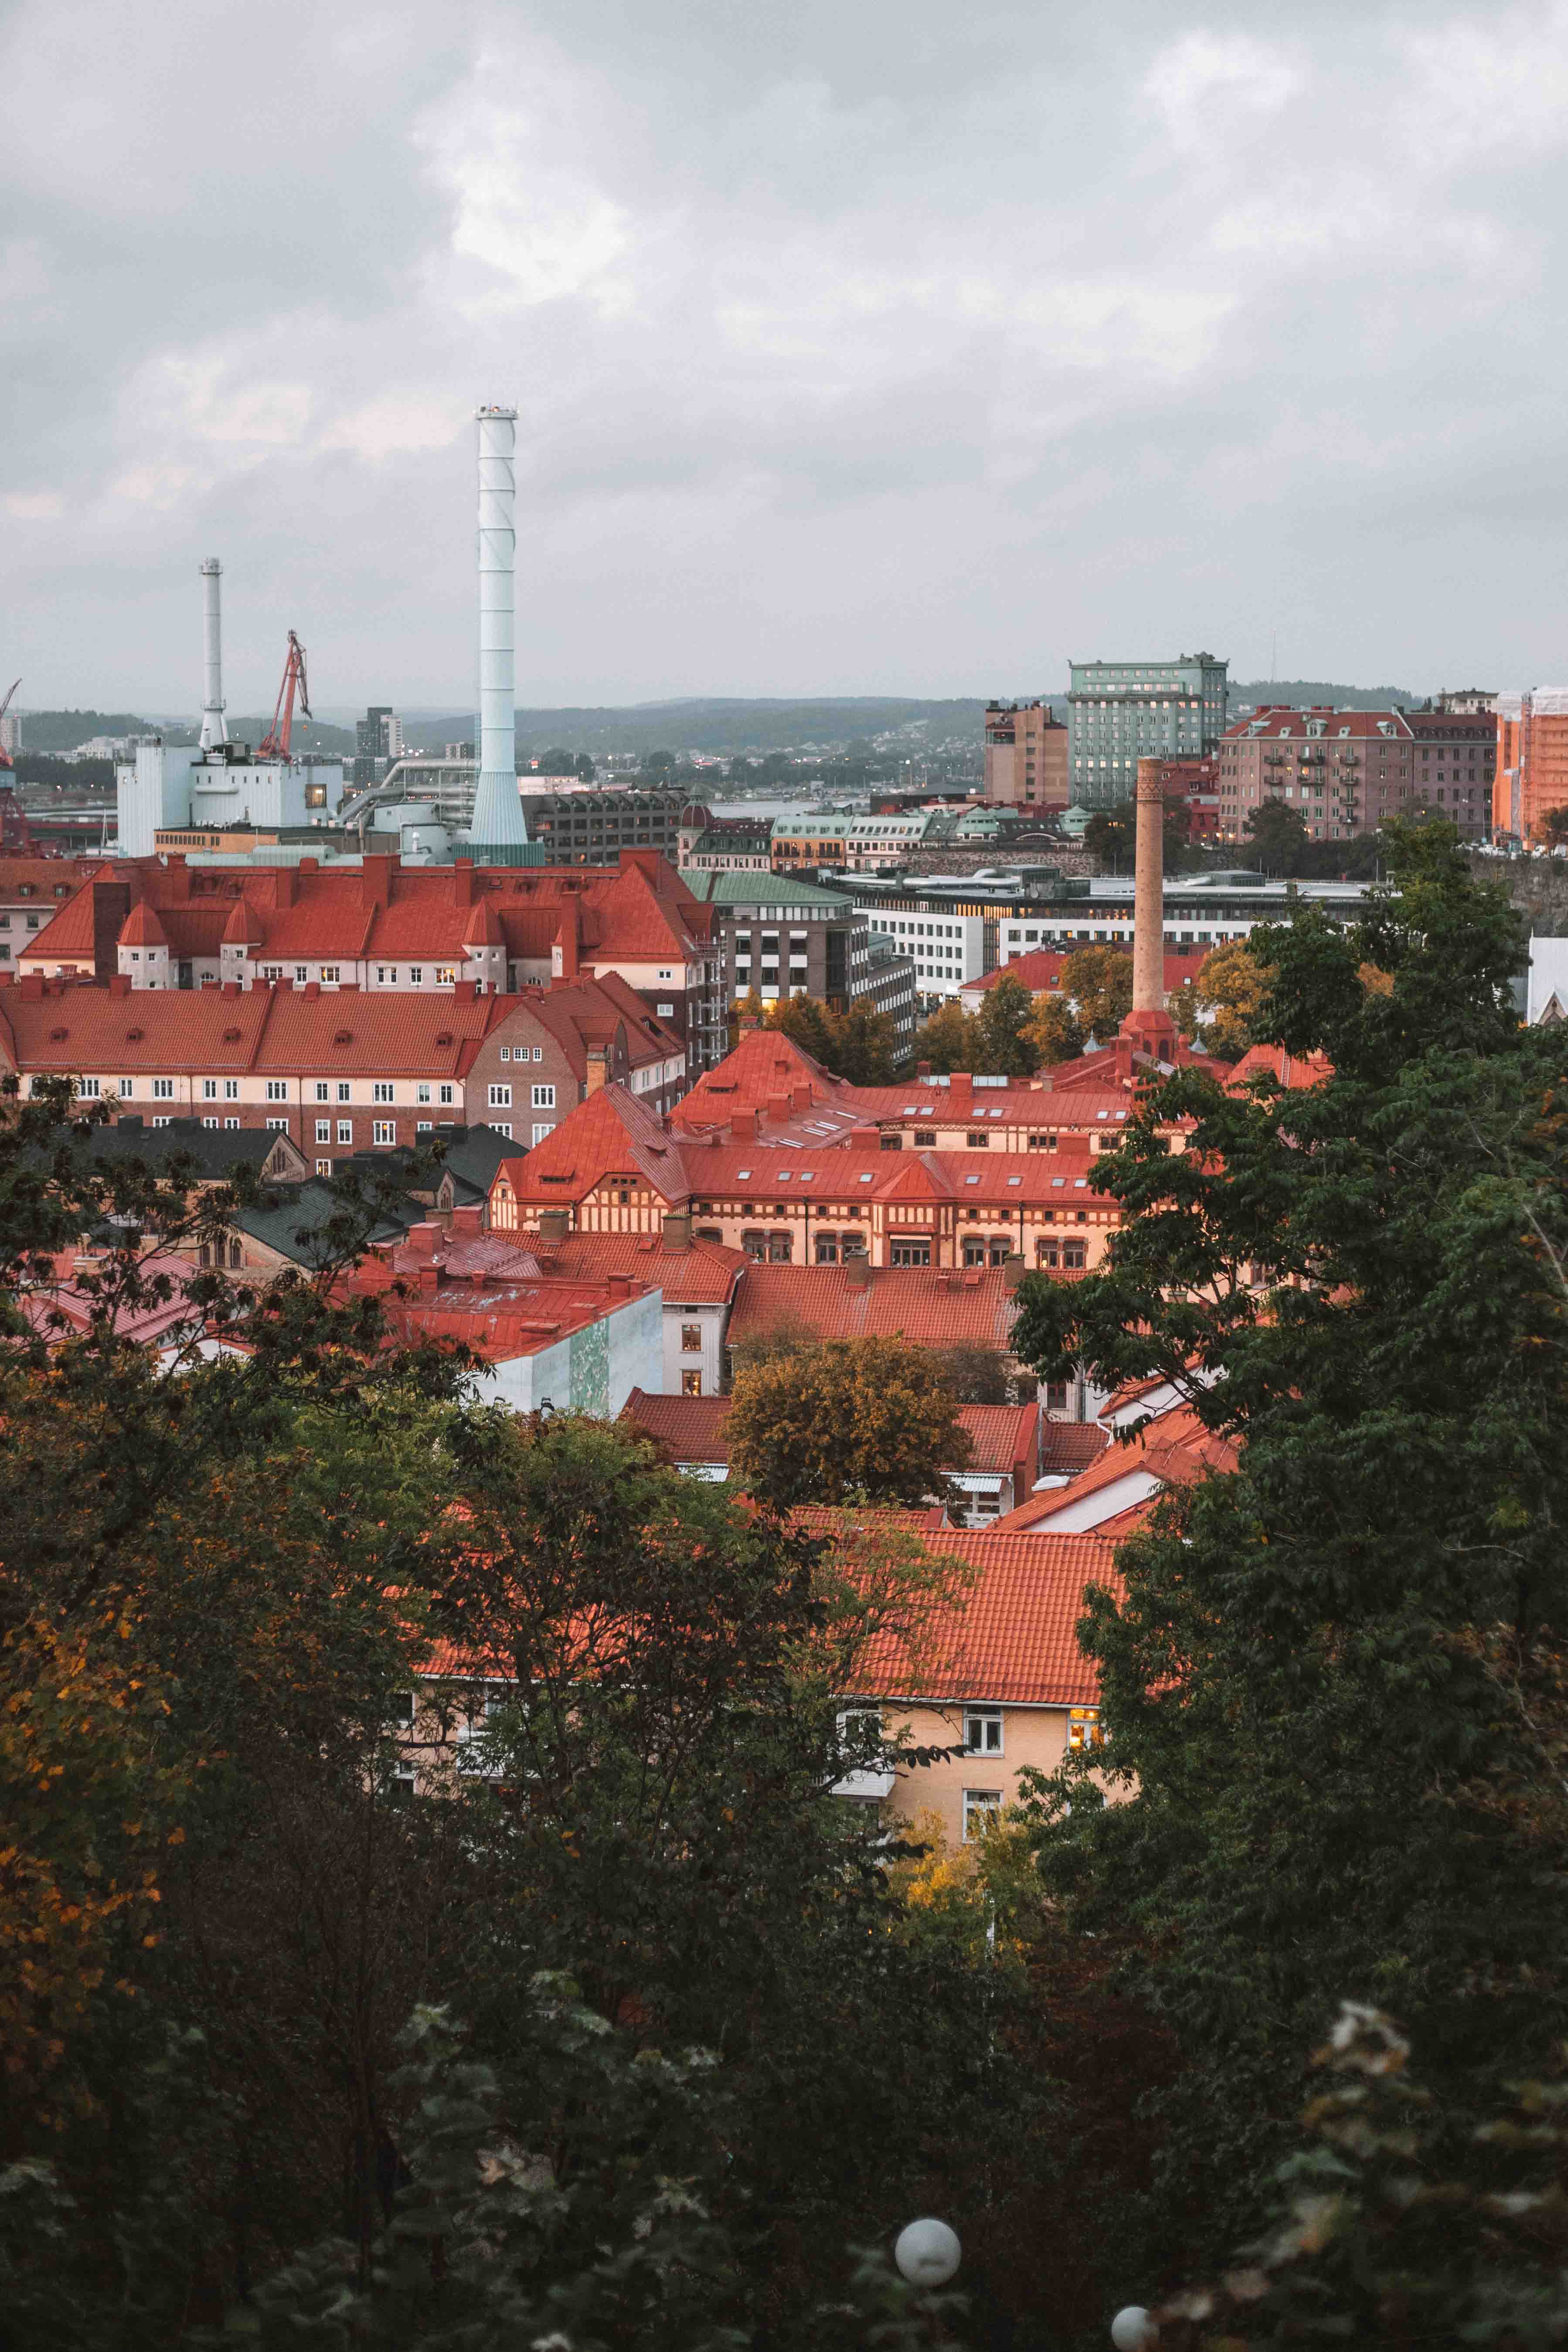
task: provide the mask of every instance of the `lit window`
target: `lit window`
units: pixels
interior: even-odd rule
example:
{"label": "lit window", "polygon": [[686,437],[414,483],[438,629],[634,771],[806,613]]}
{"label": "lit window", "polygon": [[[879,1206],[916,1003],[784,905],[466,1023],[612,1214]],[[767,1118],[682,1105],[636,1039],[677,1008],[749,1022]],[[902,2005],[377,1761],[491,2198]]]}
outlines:
{"label": "lit window", "polygon": [[681,1327],[680,1344],[683,1352],[700,1352],[702,1345],[701,1327],[688,1324]]}
{"label": "lit window", "polygon": [[1068,1742],[1069,1749],[1088,1749],[1100,1748],[1106,1743],[1106,1735],[1099,1707],[1074,1707],[1069,1710]]}
{"label": "lit window", "polygon": [[373,1123],[373,1142],[377,1146],[393,1145],[396,1139],[395,1121],[377,1120]]}

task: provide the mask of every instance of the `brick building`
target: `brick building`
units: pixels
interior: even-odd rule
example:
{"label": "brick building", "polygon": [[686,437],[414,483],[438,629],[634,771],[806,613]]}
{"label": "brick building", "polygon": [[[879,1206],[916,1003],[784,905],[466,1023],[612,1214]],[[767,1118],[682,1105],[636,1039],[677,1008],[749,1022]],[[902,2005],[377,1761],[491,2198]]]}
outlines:
{"label": "brick building", "polygon": [[1267,706],[1226,731],[1218,751],[1219,837],[1226,842],[1245,839],[1249,815],[1272,798],[1296,810],[1313,839],[1342,840],[1373,832],[1389,818],[1434,810],[1478,839],[1490,829],[1496,724],[1488,715],[1464,711],[1346,710]]}
{"label": "brick building", "polygon": [[614,871],[585,874],[546,869],[484,868],[463,859],[447,867],[405,866],[395,855],[368,854],[358,866],[208,866],[155,858],[97,865],[48,921],[19,945],[16,967],[22,975],[118,974],[138,991],[196,989],[216,983],[442,994],[466,984],[486,993],[510,992],[559,979],[614,972],[641,995],[647,1013],[679,1037],[692,1070],[721,1059],[727,1041],[721,962],[711,940],[711,916],[660,856],[632,850]]}
{"label": "brick building", "polygon": [[610,1084],[637,1102],[667,1108],[683,1084],[679,1041],[655,1023],[626,983],[614,977],[524,995],[481,995],[468,983],[443,996],[269,987],[134,992],[125,979],[107,985],[32,977],[0,990],[0,1065],[28,1083],[43,1076],[72,1077],[85,1101],[111,1101],[153,1123],[196,1117],[208,1130],[274,1129],[288,1134],[322,1174],[359,1150],[414,1147],[442,1124],[489,1125],[528,1148],[539,1143],[591,1092]]}

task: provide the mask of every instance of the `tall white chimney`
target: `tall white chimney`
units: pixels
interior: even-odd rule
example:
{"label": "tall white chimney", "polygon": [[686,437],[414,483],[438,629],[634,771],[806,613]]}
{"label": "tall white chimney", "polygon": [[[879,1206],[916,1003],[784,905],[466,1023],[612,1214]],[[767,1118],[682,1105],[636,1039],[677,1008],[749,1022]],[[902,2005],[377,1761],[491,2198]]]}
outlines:
{"label": "tall white chimney", "polygon": [[[528,832],[516,781],[513,623],[515,408],[490,405],[477,411],[479,485],[479,762],[468,847],[476,856],[528,846]],[[512,862],[503,855],[490,862]]]}
{"label": "tall white chimney", "polygon": [[220,578],[221,565],[217,558],[208,558],[200,565],[204,595],[204,644],[205,686],[200,744],[205,752],[227,742],[222,681]]}

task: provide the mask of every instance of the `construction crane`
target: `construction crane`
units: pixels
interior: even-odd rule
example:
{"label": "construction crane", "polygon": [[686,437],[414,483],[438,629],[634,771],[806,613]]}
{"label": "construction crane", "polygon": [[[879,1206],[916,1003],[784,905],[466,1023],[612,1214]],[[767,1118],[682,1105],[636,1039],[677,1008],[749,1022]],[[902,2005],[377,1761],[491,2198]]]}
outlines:
{"label": "construction crane", "polygon": [[258,748],[258,758],[270,757],[289,758],[296,689],[300,715],[310,719],[305,662],[305,651],[295,632],[289,629],[284,675],[277,700],[271,729]]}
{"label": "construction crane", "polygon": [[[0,744],[0,855],[32,855],[34,845],[26,816],[16,796],[13,761],[8,751]],[[4,718],[21,682],[19,677],[12,685],[0,706],[0,721]]]}

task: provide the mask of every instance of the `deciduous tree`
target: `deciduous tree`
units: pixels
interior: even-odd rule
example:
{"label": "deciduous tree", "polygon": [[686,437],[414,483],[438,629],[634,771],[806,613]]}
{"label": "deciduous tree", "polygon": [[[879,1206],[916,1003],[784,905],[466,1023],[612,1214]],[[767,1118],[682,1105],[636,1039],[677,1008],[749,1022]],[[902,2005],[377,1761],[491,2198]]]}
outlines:
{"label": "deciduous tree", "polygon": [[1132,1007],[1132,956],[1109,945],[1079,948],[1062,960],[1059,987],[1084,1029],[1091,1033],[1103,1044],[1113,1034]]}
{"label": "deciduous tree", "polygon": [[736,1379],[728,1430],[732,1473],[757,1498],[781,1506],[807,1502],[835,1504],[857,1496],[877,1500],[916,1502],[942,1492],[943,1473],[963,1468],[971,1451],[954,1398],[935,1358],[896,1339],[827,1342],[813,1355],[746,1369]]}

